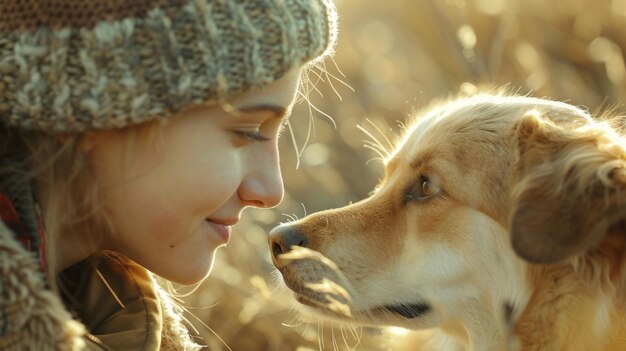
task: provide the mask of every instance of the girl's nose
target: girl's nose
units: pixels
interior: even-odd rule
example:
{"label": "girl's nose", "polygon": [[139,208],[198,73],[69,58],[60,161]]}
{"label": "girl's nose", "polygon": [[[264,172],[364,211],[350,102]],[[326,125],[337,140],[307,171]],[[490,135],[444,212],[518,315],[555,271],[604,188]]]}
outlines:
{"label": "girl's nose", "polygon": [[277,150],[275,150],[275,154],[254,160],[248,160],[251,164],[251,170],[248,175],[243,179],[238,191],[239,198],[247,205],[262,208],[270,208],[279,204],[282,200],[284,193],[283,181],[278,160]]}

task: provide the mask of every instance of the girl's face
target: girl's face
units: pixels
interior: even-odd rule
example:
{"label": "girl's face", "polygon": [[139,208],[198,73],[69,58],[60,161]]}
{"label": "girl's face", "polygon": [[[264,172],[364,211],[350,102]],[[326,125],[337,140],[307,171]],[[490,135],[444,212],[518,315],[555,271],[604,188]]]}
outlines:
{"label": "girl's face", "polygon": [[260,90],[241,95],[228,102],[238,111],[229,113],[219,106],[196,107],[170,120],[157,134],[149,128],[140,128],[134,133],[126,131],[102,131],[86,135],[82,145],[89,150],[94,174],[103,200],[103,206],[114,230],[112,237],[106,238],[102,248],[120,252],[149,270],[169,280],[183,284],[191,284],[199,281],[209,273],[214,257],[215,250],[228,242],[231,226],[237,223],[244,208],[250,206],[265,208],[276,206],[283,198],[283,186],[278,157],[277,140],[285,115],[292,105],[297,88],[300,71],[296,71]]}

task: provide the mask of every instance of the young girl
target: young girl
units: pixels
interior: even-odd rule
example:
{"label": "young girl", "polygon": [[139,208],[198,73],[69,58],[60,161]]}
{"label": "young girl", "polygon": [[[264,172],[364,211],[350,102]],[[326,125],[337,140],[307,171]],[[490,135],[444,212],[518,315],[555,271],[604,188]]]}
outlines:
{"label": "young girl", "polygon": [[177,283],[193,284],[208,276],[216,249],[228,243],[231,225],[236,224],[245,206],[271,208],[279,203],[284,193],[278,160],[277,139],[296,94],[300,73],[306,63],[328,54],[335,39],[336,15],[330,0],[219,0],[49,1],[30,2],[12,0],[0,2],[0,280],[0,350],[193,350],[201,348],[186,332],[180,312],[155,282],[151,273]]}

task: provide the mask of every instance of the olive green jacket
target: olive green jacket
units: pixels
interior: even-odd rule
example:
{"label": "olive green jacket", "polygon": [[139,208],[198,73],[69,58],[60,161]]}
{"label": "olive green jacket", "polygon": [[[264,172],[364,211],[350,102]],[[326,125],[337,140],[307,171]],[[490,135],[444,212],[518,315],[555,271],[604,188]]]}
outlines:
{"label": "olive green jacket", "polygon": [[[0,220],[0,350],[91,350],[106,351],[201,350],[200,346],[193,341],[182,321],[181,310],[159,286],[148,271],[126,258],[116,255],[102,253],[95,255],[63,272],[63,288],[69,292],[64,305],[58,294],[47,288],[36,257],[13,238],[12,232]],[[72,314],[65,305],[71,306]]]}

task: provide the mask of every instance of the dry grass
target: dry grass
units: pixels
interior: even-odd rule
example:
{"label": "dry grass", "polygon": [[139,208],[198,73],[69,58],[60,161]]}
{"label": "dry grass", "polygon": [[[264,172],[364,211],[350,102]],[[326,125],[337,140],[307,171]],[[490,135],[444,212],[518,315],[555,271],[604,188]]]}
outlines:
{"label": "dry grass", "polygon": [[[279,281],[269,258],[266,234],[276,223],[324,209],[341,206],[365,197],[381,175],[381,164],[367,162],[379,156],[371,148],[383,152],[387,145],[383,135],[390,137],[399,131],[408,114],[435,99],[444,98],[461,91],[472,91],[481,87],[508,87],[509,91],[562,100],[594,110],[612,107],[622,114],[626,83],[623,52],[626,48],[626,0],[385,0],[338,0],[341,17],[339,43],[335,60],[338,67],[326,61],[328,75],[315,71],[310,76],[308,98],[315,108],[303,102],[293,111],[293,138],[299,147],[293,148],[291,135],[287,132],[281,141],[287,197],[280,207],[272,211],[248,210],[244,222],[235,229],[231,245],[219,252],[214,273],[186,300],[195,315],[212,329],[212,333],[198,321],[193,321],[210,350],[227,350],[216,334],[234,351],[283,350],[406,350],[415,336],[397,329],[351,328],[313,321],[301,321],[286,291],[277,288]],[[363,127],[382,143],[378,146],[362,131]],[[334,122],[317,110],[332,116]]]}

